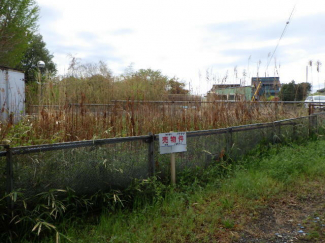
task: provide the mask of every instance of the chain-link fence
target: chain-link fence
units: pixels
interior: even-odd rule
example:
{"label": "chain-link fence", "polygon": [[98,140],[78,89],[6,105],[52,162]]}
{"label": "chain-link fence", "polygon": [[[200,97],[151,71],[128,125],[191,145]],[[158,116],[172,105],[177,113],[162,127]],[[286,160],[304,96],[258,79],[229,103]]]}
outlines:
{"label": "chain-link fence", "polygon": [[[168,175],[170,155],[159,154],[159,145],[158,136],[150,134],[146,136],[129,137],[53,144],[46,145],[11,148],[7,145],[3,147],[7,150],[0,152],[0,181],[1,191],[8,193],[12,191],[21,190],[27,195],[31,196],[46,190],[71,188],[79,194],[90,194],[100,190],[106,190],[127,187],[134,178],[143,179],[158,173],[162,177]],[[176,154],[176,168],[179,173],[186,168],[198,167],[206,167],[214,161],[226,156],[237,159],[263,142],[268,143],[276,143],[285,140],[305,139],[311,135],[324,132],[325,118],[325,113],[320,113],[309,116],[266,123],[239,126],[222,129],[187,132],[187,152]]]}

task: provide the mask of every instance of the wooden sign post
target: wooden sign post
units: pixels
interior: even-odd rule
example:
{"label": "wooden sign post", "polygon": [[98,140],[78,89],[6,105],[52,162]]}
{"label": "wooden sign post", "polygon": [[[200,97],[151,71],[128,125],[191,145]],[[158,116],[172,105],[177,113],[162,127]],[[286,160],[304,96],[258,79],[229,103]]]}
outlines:
{"label": "wooden sign post", "polygon": [[170,165],[171,173],[171,183],[172,185],[176,185],[176,172],[175,157],[175,153],[171,153],[171,161],[170,163],[171,167]]}
{"label": "wooden sign post", "polygon": [[171,169],[171,184],[175,185],[176,183],[176,172],[175,157],[175,153],[180,152],[185,152],[187,151],[186,134],[185,132],[171,132],[169,133],[163,133],[159,134],[160,155],[161,154],[166,154],[170,153],[171,155],[171,163],[170,161]]}

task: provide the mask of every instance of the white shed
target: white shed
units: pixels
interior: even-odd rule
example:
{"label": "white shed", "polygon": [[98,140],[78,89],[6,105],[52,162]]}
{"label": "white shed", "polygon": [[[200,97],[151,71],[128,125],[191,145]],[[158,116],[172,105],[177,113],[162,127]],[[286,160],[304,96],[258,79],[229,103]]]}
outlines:
{"label": "white shed", "polygon": [[25,115],[25,86],[24,73],[20,71],[13,69],[5,67],[0,66],[0,121],[8,121],[9,118],[12,119],[12,122],[16,122],[20,120],[21,116]]}

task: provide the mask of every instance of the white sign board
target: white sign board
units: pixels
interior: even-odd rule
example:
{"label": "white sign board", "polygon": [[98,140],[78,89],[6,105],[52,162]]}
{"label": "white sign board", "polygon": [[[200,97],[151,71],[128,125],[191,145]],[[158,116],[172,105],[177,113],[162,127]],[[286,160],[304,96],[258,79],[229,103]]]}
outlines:
{"label": "white sign board", "polygon": [[187,151],[186,134],[185,132],[175,132],[171,133],[160,133],[159,136],[160,154],[164,154],[180,152],[185,152]]}

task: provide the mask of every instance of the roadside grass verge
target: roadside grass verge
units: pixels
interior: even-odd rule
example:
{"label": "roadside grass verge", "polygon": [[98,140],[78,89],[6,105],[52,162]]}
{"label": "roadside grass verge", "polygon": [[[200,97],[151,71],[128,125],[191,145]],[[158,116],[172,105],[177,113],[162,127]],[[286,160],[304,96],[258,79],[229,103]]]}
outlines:
{"label": "roadside grass verge", "polygon": [[[139,193],[138,202],[129,210],[118,210],[114,212],[103,212],[97,221],[91,223],[81,219],[72,225],[67,222],[61,225],[61,232],[73,242],[230,242],[239,239],[241,230],[249,222],[257,218],[259,209],[266,207],[268,201],[272,199],[282,197],[289,193],[300,194],[299,190],[314,181],[321,183],[325,182],[323,178],[325,174],[325,141],[321,139],[316,141],[309,141],[302,144],[274,145],[269,149],[260,148],[244,158],[236,164],[230,161],[229,172],[217,176],[213,171],[215,167],[210,168],[201,174],[197,172],[194,177],[189,176],[175,188],[167,187],[157,194],[156,198],[148,203]],[[45,239],[45,243],[54,239]],[[61,241],[67,242],[66,238]],[[159,191],[159,187],[154,188]]]}

